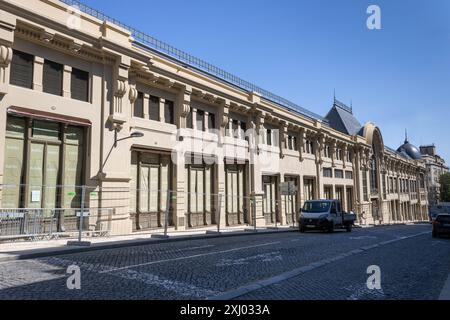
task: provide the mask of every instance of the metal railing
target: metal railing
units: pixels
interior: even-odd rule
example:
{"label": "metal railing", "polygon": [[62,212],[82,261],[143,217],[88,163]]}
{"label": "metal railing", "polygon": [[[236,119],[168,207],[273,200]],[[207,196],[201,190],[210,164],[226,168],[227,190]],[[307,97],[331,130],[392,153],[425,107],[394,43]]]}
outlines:
{"label": "metal railing", "polygon": [[0,184],[0,242],[24,240],[41,240],[62,238],[77,239],[80,244],[84,239],[114,235],[131,235],[137,233],[143,233],[167,236],[169,232],[179,231],[177,227],[186,230],[216,229],[220,233],[223,228],[250,229],[256,230],[257,226],[266,227],[290,226],[294,227],[297,222],[298,207],[297,198],[284,196],[280,199],[268,198],[262,195],[249,195],[245,192],[241,193],[215,193],[200,182],[195,185],[203,191],[179,191],[168,189],[125,187],[73,186],[65,185],[46,186],[20,184],[16,185]]}
{"label": "metal railing", "polygon": [[104,221],[110,222],[113,209],[90,209],[84,210],[84,214],[81,216],[82,209],[69,208],[67,209],[46,209],[24,208],[0,208],[0,241],[19,240],[30,240],[53,239],[63,237],[74,237],[82,234],[92,236],[108,236],[110,231],[110,227],[109,223],[92,225],[87,217],[94,217],[93,221],[98,221],[98,217],[103,216]]}
{"label": "metal railing", "polygon": [[155,38],[99,11],[88,6],[77,0],[59,0],[70,6],[76,7],[82,12],[90,15],[100,20],[109,22],[119,26],[124,29],[130,32],[134,39],[134,45],[161,54],[178,62],[184,65],[185,64],[198,70],[235,86],[249,92],[255,92],[261,95],[263,98],[284,108],[315,120],[319,120],[327,124],[329,123],[325,118],[292,102],[243,79],[209,63],[203,60],[193,56],[166,43]]}
{"label": "metal railing", "polygon": [[348,106],[344,103],[340,101],[335,98],[334,100],[334,104],[340,108],[352,114],[353,114],[353,108]]}

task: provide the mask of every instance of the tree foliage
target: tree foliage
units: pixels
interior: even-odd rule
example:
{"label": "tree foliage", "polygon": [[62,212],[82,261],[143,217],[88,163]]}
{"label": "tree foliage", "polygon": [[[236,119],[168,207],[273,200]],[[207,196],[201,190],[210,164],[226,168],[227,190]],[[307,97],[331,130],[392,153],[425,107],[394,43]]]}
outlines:
{"label": "tree foliage", "polygon": [[442,175],[441,176],[439,180],[441,186],[440,189],[440,197],[442,202],[450,202],[450,173],[446,173]]}

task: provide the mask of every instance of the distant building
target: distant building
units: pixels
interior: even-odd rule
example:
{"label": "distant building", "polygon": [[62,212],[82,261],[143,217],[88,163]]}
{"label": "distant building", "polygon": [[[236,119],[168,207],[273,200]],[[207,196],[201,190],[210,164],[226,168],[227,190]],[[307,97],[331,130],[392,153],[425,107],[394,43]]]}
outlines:
{"label": "distant building", "polygon": [[444,159],[437,154],[436,150],[436,146],[434,145],[426,145],[420,147],[420,151],[422,158],[426,165],[427,171],[427,178],[429,203],[431,207],[432,206],[438,204],[440,200],[440,186],[439,179],[442,174],[449,172],[449,168],[446,164]]}

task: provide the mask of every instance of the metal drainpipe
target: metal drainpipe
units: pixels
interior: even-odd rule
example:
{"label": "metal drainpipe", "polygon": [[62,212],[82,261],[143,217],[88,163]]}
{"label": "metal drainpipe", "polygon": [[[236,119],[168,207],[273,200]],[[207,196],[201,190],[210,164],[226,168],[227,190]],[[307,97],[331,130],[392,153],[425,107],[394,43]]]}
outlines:
{"label": "metal drainpipe", "polygon": [[[104,126],[105,106],[106,93],[105,90],[106,83],[105,70],[107,66],[103,65],[102,79],[101,102],[101,108],[100,143],[100,151],[99,162],[101,173],[99,181],[99,193],[97,201],[98,201],[98,207],[102,209],[102,201],[103,195],[102,191],[103,183],[103,166],[104,156],[103,152],[104,142],[105,141],[104,136],[105,130]],[[99,210],[97,219],[99,219],[101,214],[100,210]]]}

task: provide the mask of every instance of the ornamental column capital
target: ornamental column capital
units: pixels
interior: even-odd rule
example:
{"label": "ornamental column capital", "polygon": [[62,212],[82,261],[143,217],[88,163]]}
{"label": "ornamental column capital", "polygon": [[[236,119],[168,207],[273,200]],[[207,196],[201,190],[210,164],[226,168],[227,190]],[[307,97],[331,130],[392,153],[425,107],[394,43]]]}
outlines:
{"label": "ornamental column capital", "polygon": [[2,45],[0,47],[0,67],[6,68],[7,67],[8,67],[12,60],[13,52],[12,48],[10,46]]}

